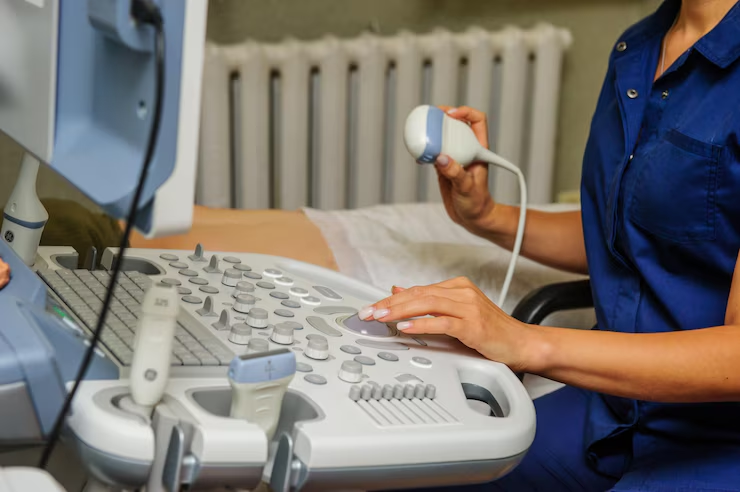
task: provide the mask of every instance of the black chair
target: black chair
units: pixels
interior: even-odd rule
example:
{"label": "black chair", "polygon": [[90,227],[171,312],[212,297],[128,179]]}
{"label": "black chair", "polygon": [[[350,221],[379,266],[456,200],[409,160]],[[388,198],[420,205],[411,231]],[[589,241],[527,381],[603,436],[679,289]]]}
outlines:
{"label": "black chair", "polygon": [[593,301],[589,279],[574,281],[564,282],[547,285],[531,292],[520,301],[512,312],[512,317],[520,321],[530,324],[539,324],[550,314],[561,311],[593,307]]}

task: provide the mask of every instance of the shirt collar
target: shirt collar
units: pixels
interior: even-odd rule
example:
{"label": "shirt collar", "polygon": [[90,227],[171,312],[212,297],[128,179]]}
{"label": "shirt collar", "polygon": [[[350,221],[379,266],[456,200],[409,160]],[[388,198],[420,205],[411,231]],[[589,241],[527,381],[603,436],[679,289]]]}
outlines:
{"label": "shirt collar", "polygon": [[[724,69],[740,57],[740,2],[737,2],[724,17],[717,26],[695,43],[694,49],[712,63]],[[665,0],[654,13],[628,30],[622,40],[633,47],[637,47],[648,41],[656,38],[661,39],[672,25],[680,8],[681,0]]]}

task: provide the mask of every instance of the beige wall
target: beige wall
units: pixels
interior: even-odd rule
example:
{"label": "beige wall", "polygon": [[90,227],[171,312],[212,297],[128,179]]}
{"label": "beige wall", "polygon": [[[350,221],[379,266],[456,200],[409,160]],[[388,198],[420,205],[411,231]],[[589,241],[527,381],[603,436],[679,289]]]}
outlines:
{"label": "beige wall", "polygon": [[[211,0],[208,27],[208,37],[222,43],[237,42],[249,37],[260,40],[277,41],[288,36],[304,39],[315,38],[330,33],[340,36],[353,36],[367,29],[377,30],[382,34],[392,34],[402,29],[423,32],[439,26],[461,31],[471,25],[494,29],[509,23],[524,26],[543,21],[569,28],[575,40],[565,60],[558,143],[556,192],[578,188],[582,155],[590,120],[606,66],[609,51],[620,32],[654,8],[659,0],[346,0]],[[20,148],[0,133],[0,203],[4,203],[14,182],[21,153]],[[44,169],[39,180],[40,196],[63,196],[89,203],[65,182]]]}

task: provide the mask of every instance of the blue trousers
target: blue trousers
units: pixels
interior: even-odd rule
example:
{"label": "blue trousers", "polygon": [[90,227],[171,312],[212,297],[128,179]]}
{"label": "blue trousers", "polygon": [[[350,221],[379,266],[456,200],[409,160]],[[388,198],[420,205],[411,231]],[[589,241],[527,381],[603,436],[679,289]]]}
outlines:
{"label": "blue trousers", "polygon": [[637,431],[632,440],[631,463],[627,472],[620,478],[607,477],[593,470],[586,461],[584,437],[584,424],[590,392],[576,388],[566,387],[536,400],[537,432],[532,447],[519,466],[507,475],[492,483],[477,485],[422,489],[426,492],[487,492],[508,491],[519,492],[540,491],[544,492],[597,491],[627,492],[631,491],[666,492],[710,491],[717,492],[740,491],[740,444],[702,444],[644,435]]}

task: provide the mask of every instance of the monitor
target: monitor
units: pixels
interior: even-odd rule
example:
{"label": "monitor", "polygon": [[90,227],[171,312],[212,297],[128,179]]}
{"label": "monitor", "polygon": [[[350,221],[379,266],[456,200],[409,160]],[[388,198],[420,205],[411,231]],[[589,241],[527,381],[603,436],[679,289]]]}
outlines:
{"label": "monitor", "polygon": [[[134,23],[130,14],[131,0],[0,0],[0,129],[21,145],[29,153],[64,177],[112,217],[124,218],[129,210],[143,163],[148,134],[152,123],[155,63],[152,32]],[[135,226],[146,238],[183,233],[191,227],[194,198],[199,135],[201,86],[207,7],[207,0],[154,0],[160,6],[164,20],[165,54],[165,83],[159,135],[146,186],[139,204]]]}

